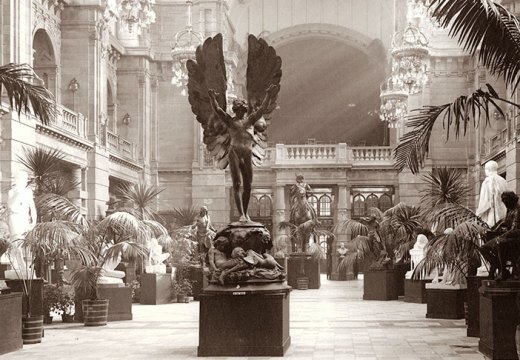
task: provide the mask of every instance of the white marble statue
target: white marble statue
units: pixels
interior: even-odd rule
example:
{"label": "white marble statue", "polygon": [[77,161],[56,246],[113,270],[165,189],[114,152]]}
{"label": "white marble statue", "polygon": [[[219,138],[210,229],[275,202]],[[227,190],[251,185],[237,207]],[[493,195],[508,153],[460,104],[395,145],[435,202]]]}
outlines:
{"label": "white marble statue", "polygon": [[147,263],[145,269],[146,273],[155,273],[162,274],[166,273],[166,266],[163,262],[171,255],[168,253],[162,253],[162,246],[158,244],[158,240],[154,238],[150,241],[149,248],[149,255]]}
{"label": "white marble statue", "polygon": [[[507,210],[501,199],[501,195],[504,191],[508,191],[507,181],[497,173],[498,166],[497,162],[490,160],[485,165],[485,171],[486,177],[482,184],[479,199],[478,207],[475,214],[488,224],[491,229],[498,221],[505,217]],[[483,264],[477,271],[477,275],[482,276],[488,276],[488,266],[484,265],[484,260],[481,259]]]}
{"label": "white marble statue", "polygon": [[[108,260],[102,265],[102,269],[98,280],[98,284],[123,284],[123,279],[126,275],[124,271],[114,270],[121,261],[121,254],[115,259]],[[105,254],[109,246],[105,246],[103,251]]]}
{"label": "white marble statue", "polygon": [[[414,270],[418,263],[424,259],[426,251],[426,246],[428,243],[428,238],[423,234],[418,234],[417,238],[413,248],[409,252],[411,260],[411,268],[405,275],[405,279],[411,279]],[[420,278],[425,278],[422,273]]]}
{"label": "white marble statue", "polygon": [[11,244],[11,249],[8,254],[9,260],[13,269],[5,272],[5,279],[33,278],[35,275],[31,265],[26,262],[24,256],[30,258],[28,249],[22,247],[20,240],[24,239],[27,232],[33,229],[36,223],[37,213],[32,190],[28,185],[28,174],[20,170],[15,175],[14,184],[8,193],[8,200],[7,204],[8,210],[8,222]]}

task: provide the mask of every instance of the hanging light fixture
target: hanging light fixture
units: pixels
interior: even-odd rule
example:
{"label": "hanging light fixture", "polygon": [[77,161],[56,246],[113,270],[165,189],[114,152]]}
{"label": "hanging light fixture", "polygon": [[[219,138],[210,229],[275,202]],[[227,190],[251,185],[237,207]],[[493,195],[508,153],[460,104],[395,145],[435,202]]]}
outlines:
{"label": "hanging light fixture", "polygon": [[392,77],[394,82],[402,84],[405,90],[410,94],[416,94],[422,91],[422,88],[427,80],[427,63],[429,54],[428,41],[426,37],[418,27],[409,23],[407,27],[402,31],[396,33],[393,38],[391,51],[392,59]]}
{"label": "hanging light fixture", "polygon": [[119,19],[122,29],[131,33],[135,31],[137,34],[141,34],[143,29],[148,27],[148,26],[156,21],[156,14],[152,7],[155,5],[155,0],[106,0],[106,6],[104,14],[105,19],[109,25],[117,19]]}
{"label": "hanging light fixture", "polygon": [[187,93],[186,91],[188,79],[188,73],[186,67],[187,60],[191,59],[195,59],[195,54],[197,46],[203,43],[203,37],[200,33],[193,31],[191,10],[192,4],[192,0],[187,0],[186,3],[188,8],[187,15],[188,19],[184,30],[180,31],[175,34],[171,53],[173,60],[173,67],[172,65],[173,74],[172,83],[181,89],[181,94],[185,97]]}
{"label": "hanging light fixture", "polygon": [[408,110],[407,107],[408,94],[402,84],[394,82],[392,77],[381,85],[381,93],[380,91],[381,106],[379,112],[380,119],[387,122],[389,128],[397,128],[403,123]]}

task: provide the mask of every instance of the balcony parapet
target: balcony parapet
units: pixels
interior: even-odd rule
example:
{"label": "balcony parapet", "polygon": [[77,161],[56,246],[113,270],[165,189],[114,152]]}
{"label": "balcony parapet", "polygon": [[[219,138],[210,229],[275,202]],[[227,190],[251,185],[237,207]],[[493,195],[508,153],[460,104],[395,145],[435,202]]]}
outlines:
{"label": "balcony parapet", "polygon": [[[386,167],[393,166],[394,162],[393,157],[393,147],[385,146],[374,146],[350,147],[345,143],[337,144],[312,144],[292,145],[278,144],[274,147],[267,148],[262,167],[266,168],[271,167],[297,166],[310,167],[315,166],[354,167],[358,166],[363,167]],[[208,152],[203,152],[203,167],[210,167],[214,166],[214,162]]]}
{"label": "balcony parapet", "polygon": [[105,145],[111,152],[115,152],[123,157],[131,160],[135,160],[136,150],[136,145],[120,136],[106,129],[105,134]]}
{"label": "balcony parapet", "polygon": [[505,145],[509,140],[508,129],[504,127],[504,129],[497,131],[497,133],[485,141],[483,145],[484,159],[488,160],[496,156],[500,152],[505,149]]}

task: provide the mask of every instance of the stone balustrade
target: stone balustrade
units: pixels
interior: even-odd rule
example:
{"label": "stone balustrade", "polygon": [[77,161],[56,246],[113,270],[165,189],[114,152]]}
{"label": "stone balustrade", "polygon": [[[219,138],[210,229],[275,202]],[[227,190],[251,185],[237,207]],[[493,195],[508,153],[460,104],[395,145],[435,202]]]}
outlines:
{"label": "stone balustrade", "polygon": [[129,159],[135,160],[135,144],[108,130],[106,130],[106,144],[105,144],[110,151],[115,151],[120,155]]}
{"label": "stone balustrade", "polygon": [[487,157],[494,155],[499,151],[504,148],[505,145],[509,139],[508,136],[508,132],[507,128],[501,129],[503,130],[498,130],[496,134],[491,137],[484,142],[484,156]]}
{"label": "stone balustrade", "polygon": [[[394,162],[393,157],[393,148],[388,146],[376,146],[350,147],[345,143],[338,143],[340,144],[290,145],[278,144],[274,147],[267,148],[262,167],[293,165],[303,165],[301,166],[313,165],[317,166],[324,165],[351,166],[392,166]],[[215,165],[208,153],[203,155],[204,167],[211,167]]]}

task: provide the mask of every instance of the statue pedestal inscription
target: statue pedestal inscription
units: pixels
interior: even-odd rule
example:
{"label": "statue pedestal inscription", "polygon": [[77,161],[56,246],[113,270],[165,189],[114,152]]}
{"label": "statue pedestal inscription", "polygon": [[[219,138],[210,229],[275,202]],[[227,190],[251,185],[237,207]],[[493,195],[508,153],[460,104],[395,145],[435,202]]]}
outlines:
{"label": "statue pedestal inscription", "polygon": [[292,288],[280,282],[263,284],[257,283],[238,286],[223,286],[212,284],[205,288],[200,297],[199,338],[198,356],[283,356],[290,344],[289,323],[289,296]]}
{"label": "statue pedestal inscription", "polygon": [[519,312],[517,305],[517,297],[520,296],[520,282],[516,281],[504,281],[498,282],[490,280],[483,280],[482,285],[479,290],[480,294],[480,332],[479,351],[491,359],[517,359],[518,357],[515,342],[515,336],[520,319]]}

